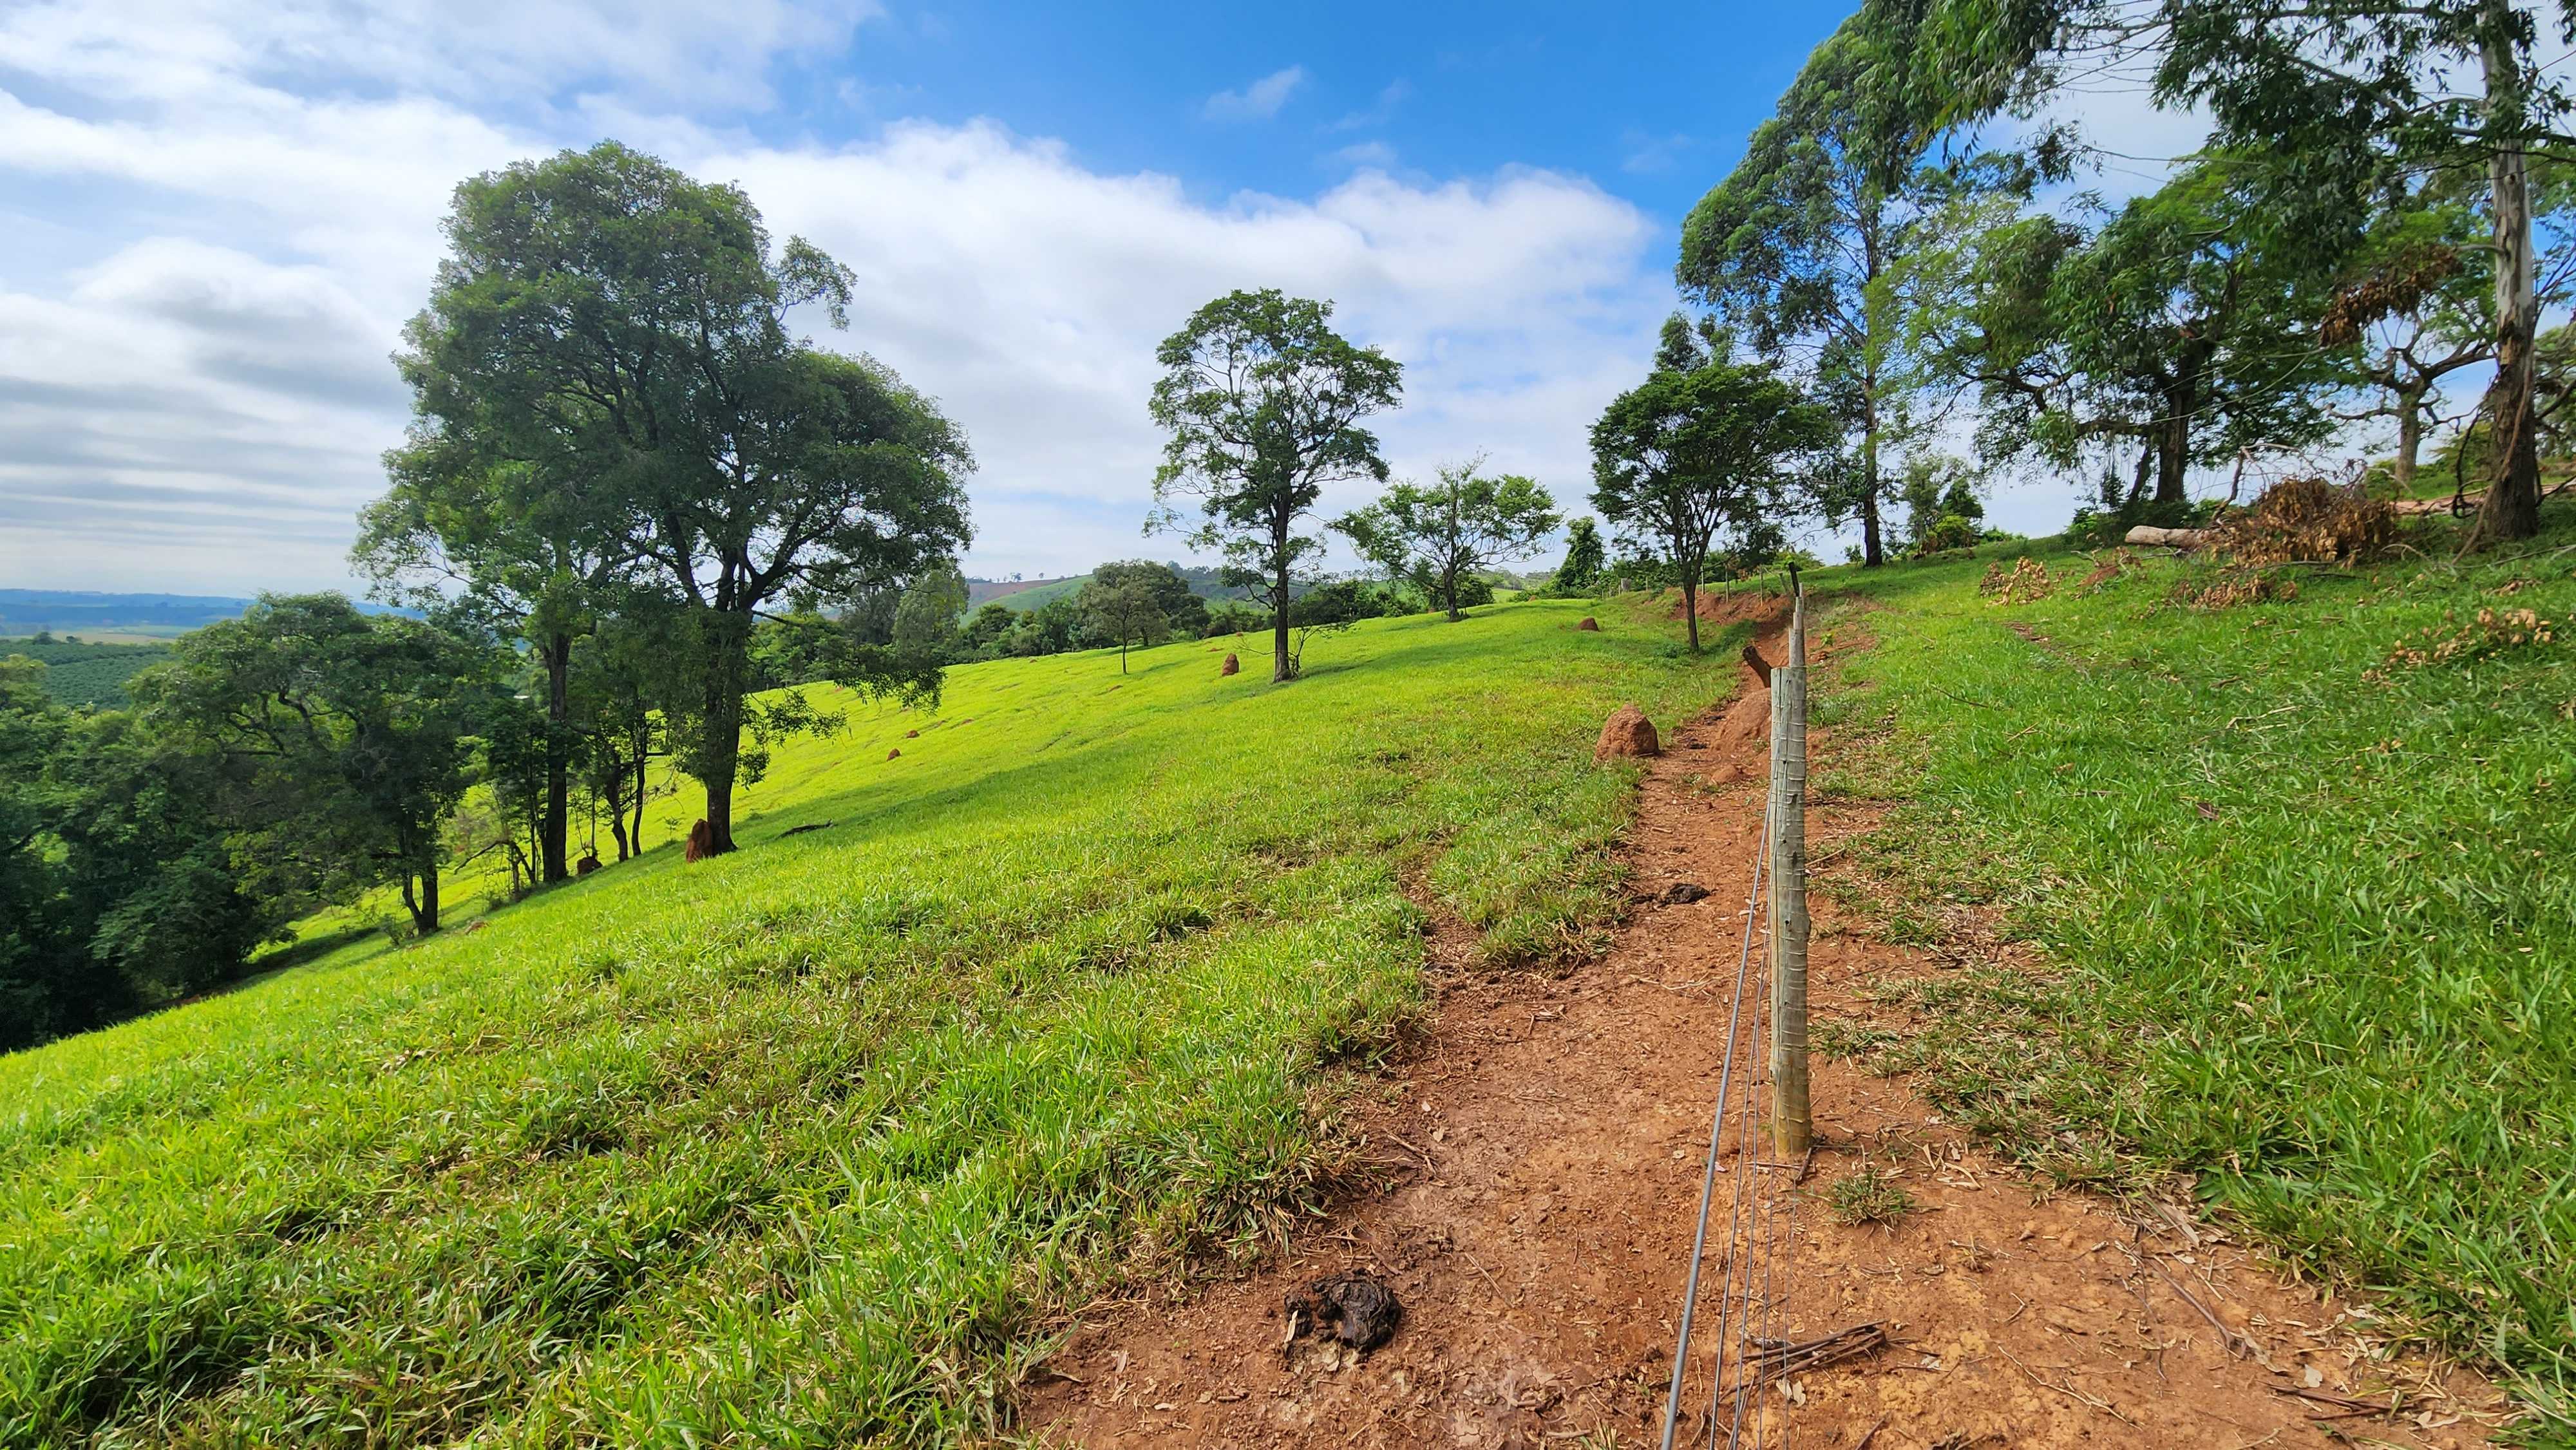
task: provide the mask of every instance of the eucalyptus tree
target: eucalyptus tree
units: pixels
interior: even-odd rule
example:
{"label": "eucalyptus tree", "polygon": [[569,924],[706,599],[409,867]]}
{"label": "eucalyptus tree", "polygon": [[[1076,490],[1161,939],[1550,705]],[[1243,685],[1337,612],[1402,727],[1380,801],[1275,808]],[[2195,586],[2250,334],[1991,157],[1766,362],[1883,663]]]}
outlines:
{"label": "eucalyptus tree", "polygon": [[1882,283],[1891,266],[1910,249],[1922,218],[1984,172],[1927,166],[1924,159],[1941,135],[1934,111],[1900,82],[1911,60],[1914,23],[1902,6],[1877,4],[1853,16],[1815,49],[1770,118],[1757,127],[1737,168],[1696,205],[1684,225],[1677,279],[1685,291],[1726,315],[1761,354],[1796,354],[1841,416],[1856,452],[1835,507],[1859,517],[1865,565],[1883,563],[1881,451],[1901,411],[1901,320]]}
{"label": "eucalyptus tree", "polygon": [[1343,516],[1332,527],[1349,538],[1360,554],[1394,577],[1404,579],[1445,609],[1448,621],[1460,621],[1460,582],[1495,564],[1524,557],[1559,524],[1547,490],[1525,475],[1486,475],[1482,457],[1440,468],[1435,484],[1396,483],[1372,504]]}
{"label": "eucalyptus tree", "polygon": [[[2478,241],[2493,260],[2490,321],[2494,374],[2480,411],[2497,439],[2477,534],[2490,539],[2527,538],[2539,528],[2537,331],[2542,309],[2535,227],[2533,162],[2563,159],[2573,146],[2569,81],[2540,63],[2541,15],[2509,0],[2075,0],[1873,0],[1872,9],[1921,17],[1908,87],[1946,121],[1963,121],[2007,110],[2032,111],[2070,71],[2140,60],[2154,64],[2154,94],[2161,104],[2205,108],[2221,149],[2268,156],[2282,177],[2270,225],[2281,245],[2308,247],[2322,262],[2341,263],[2380,198],[2404,179],[2480,174]],[[2576,11],[2561,6],[2549,22],[2560,40],[2576,44]]]}
{"label": "eucalyptus tree", "polygon": [[[1227,562],[1227,583],[1248,585],[1273,616],[1275,683],[1296,678],[1299,653],[1291,648],[1292,606],[1299,585],[1317,580],[1322,542],[1299,526],[1312,517],[1324,485],[1389,476],[1375,437],[1360,421],[1398,405],[1402,366],[1375,348],[1356,347],[1330,328],[1331,304],[1265,290],[1237,290],[1200,308],[1156,350],[1163,373],[1151,393],[1150,416],[1168,435],[1154,483],[1157,506],[1146,529],[1184,532],[1194,545],[1219,552]],[[1197,527],[1186,529],[1177,500],[1197,502]]]}
{"label": "eucalyptus tree", "polygon": [[1595,464],[1594,508],[1622,537],[1671,561],[1679,578],[1691,650],[1700,649],[1696,600],[1713,540],[1722,528],[1747,536],[1767,526],[1819,455],[1831,451],[1837,436],[1837,421],[1825,408],[1808,400],[1769,365],[1714,358],[1688,370],[1661,368],[1610,404],[1590,432]]}

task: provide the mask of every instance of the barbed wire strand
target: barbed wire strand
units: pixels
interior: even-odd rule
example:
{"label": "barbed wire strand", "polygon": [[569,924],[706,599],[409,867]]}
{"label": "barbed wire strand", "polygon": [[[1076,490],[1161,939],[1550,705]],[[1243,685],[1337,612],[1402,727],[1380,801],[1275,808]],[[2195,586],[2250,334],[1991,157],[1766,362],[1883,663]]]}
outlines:
{"label": "barbed wire strand", "polygon": [[[1681,1313],[1661,1441],[1662,1450],[1674,1448],[1714,1195],[1719,1154],[1724,1137],[1735,1062],[1736,1043],[1761,896],[1762,880],[1768,857],[1770,807],[1766,806],[1764,829],[1756,847],[1738,967],[1703,1178],[1703,1187]],[[1727,1300],[1721,1291],[1720,1349]],[[1731,1241],[1726,1273],[1731,1281],[1733,1257]]]}

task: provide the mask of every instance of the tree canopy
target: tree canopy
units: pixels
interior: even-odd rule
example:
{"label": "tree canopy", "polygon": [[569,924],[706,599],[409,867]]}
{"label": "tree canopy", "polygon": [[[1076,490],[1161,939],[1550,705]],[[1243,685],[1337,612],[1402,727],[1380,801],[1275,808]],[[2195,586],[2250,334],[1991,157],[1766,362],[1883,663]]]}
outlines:
{"label": "tree canopy", "polygon": [[[1193,544],[1219,552],[1229,565],[1228,582],[1254,585],[1274,617],[1274,682],[1294,679],[1299,659],[1291,647],[1289,609],[1299,585],[1317,579],[1321,540],[1301,531],[1329,483],[1388,477],[1376,438],[1360,421],[1398,405],[1402,366],[1375,349],[1356,347],[1330,328],[1331,304],[1265,290],[1233,292],[1202,307],[1156,350],[1163,374],[1154,387],[1148,411],[1168,436],[1154,483],[1158,507],[1146,528],[1184,531]],[[1178,500],[1197,501],[1197,527],[1185,529]]]}
{"label": "tree canopy", "polygon": [[1460,584],[1483,568],[1528,555],[1558,525],[1552,498],[1534,480],[1522,475],[1487,475],[1481,458],[1441,468],[1435,484],[1398,483],[1386,490],[1375,503],[1337,519],[1333,528],[1347,536],[1360,553],[1392,576],[1409,582],[1445,610],[1448,620],[1460,620]]}
{"label": "tree canopy", "polygon": [[1722,529],[1746,533],[1765,527],[1791,488],[1838,436],[1833,415],[1804,396],[1767,364],[1713,359],[1688,371],[1661,369],[1611,403],[1591,431],[1595,468],[1594,508],[1624,538],[1669,560],[1680,581],[1691,649],[1700,648],[1696,598],[1713,540]]}

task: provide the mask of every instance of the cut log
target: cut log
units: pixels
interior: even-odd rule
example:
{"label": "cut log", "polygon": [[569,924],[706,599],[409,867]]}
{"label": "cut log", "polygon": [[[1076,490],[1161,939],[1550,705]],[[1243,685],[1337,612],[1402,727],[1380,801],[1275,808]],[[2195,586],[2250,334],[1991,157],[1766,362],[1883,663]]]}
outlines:
{"label": "cut log", "polygon": [[2205,540],[2206,531],[2197,529],[2176,529],[2145,525],[2138,525],[2129,530],[2124,541],[2127,545],[2149,547],[2167,547],[2186,550],[2199,547]]}

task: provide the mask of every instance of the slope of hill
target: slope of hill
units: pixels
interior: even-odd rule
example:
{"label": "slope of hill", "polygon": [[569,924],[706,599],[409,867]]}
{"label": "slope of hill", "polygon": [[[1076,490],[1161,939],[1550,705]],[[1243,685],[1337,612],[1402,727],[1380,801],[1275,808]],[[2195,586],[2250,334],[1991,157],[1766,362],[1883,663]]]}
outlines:
{"label": "slope of hill", "polygon": [[737,854],[687,868],[666,848],[398,952],[363,944],[216,999],[0,1061],[0,1443],[340,1443],[923,1443],[972,1435],[1063,1302],[1130,1269],[1250,1248],[1324,1193],[1346,1163],[1334,1126],[1341,1065],[1378,1054],[1417,1003],[1426,902],[1463,920],[1494,960],[1540,960],[1593,941],[1620,901],[1608,846],[1631,811],[1633,772],[1594,767],[1588,749],[1602,714],[1629,699],[1668,719],[1724,691],[1731,656],[1681,657],[1661,619],[1576,633],[1573,604],[1506,605],[1454,627],[1427,617],[1372,622],[1317,646],[1293,687],[1217,676],[1221,645],[1178,644],[1138,653],[1126,677],[1103,652],[959,668],[936,716],[847,702],[848,735],[782,749]]}
{"label": "slope of hill", "polygon": [[[1033,581],[969,581],[970,608],[996,601],[1017,612],[1037,608],[1057,599],[1074,597],[1091,576],[1087,574],[1058,579]],[[1195,594],[1209,600],[1248,598],[1249,589],[1223,583],[1220,569],[1177,564],[1173,566]]]}
{"label": "slope of hill", "polygon": [[99,643],[46,636],[33,638],[0,638],[0,656],[25,655],[46,664],[45,685],[54,700],[76,707],[120,708],[128,703],[123,684],[137,671],[170,655],[168,645]]}
{"label": "slope of hill", "polygon": [[[2190,1181],[2200,1196],[2306,1270],[2383,1294],[2383,1305],[2449,1348],[2500,1364],[2525,1402],[2559,1417],[2531,1443],[2576,1444],[2576,1192],[2567,1174],[2576,1100],[2576,717],[2576,520],[2560,509],[2547,537],[2456,562],[2453,526],[2428,520],[2401,560],[2370,568],[2222,572],[2204,562],[2046,551],[2009,600],[1975,587],[1988,562],[1897,566],[1870,580],[1833,570],[1846,592],[1824,624],[1878,641],[1821,695],[1840,736],[1821,791],[1904,803],[1854,879],[1903,941],[1940,942],[1986,970],[1890,990],[1921,1026],[1905,1043],[1845,1042],[1889,1070],[1916,1068],[1939,1105],[1996,1136],[2045,1176],[2126,1188]],[[1998,932],[2043,954],[2044,971],[1995,950]]]}
{"label": "slope of hill", "polygon": [[1078,582],[1078,579],[989,580],[969,579],[967,583],[969,609],[977,608],[986,603],[1005,600],[1024,591],[1046,588],[1053,585]]}

